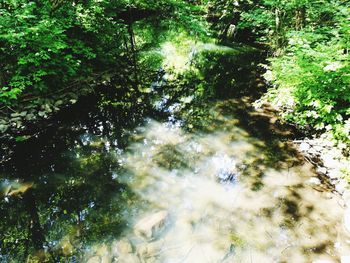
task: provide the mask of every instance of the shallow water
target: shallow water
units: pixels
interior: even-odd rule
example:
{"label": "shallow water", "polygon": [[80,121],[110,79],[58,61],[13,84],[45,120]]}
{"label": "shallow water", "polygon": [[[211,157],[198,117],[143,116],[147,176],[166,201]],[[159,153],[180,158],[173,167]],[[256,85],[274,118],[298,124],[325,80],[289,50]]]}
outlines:
{"label": "shallow water", "polygon": [[[78,111],[83,104],[74,107],[62,115],[53,126],[27,141],[14,146],[10,159],[2,168],[1,188],[3,192],[0,209],[2,220],[0,224],[2,235],[1,241],[0,260],[5,262],[16,261],[21,262],[28,258],[60,262],[256,262],[312,262],[318,260],[338,261],[341,255],[347,255],[349,248],[341,221],[343,210],[339,198],[330,188],[318,183],[319,179],[312,166],[298,152],[288,140],[294,134],[287,128],[276,124],[274,115],[267,110],[254,110],[251,106],[252,98],[242,96],[215,100],[204,104],[195,101],[194,96],[187,94],[170,103],[162,92],[154,101],[154,112],[106,111],[94,106],[86,107],[85,111]],[[226,71],[228,79],[238,73]],[[239,67],[226,63],[227,68]]]}
{"label": "shallow water", "polygon": [[[286,145],[280,142],[275,152],[271,153],[265,142],[251,136],[248,132],[237,125],[240,121],[232,117],[225,116],[220,113],[220,105],[232,102],[224,101],[213,107],[216,122],[220,120],[220,125],[211,127],[214,131],[207,133],[189,133],[180,128],[168,123],[160,123],[150,119],[146,125],[139,128],[134,142],[130,145],[127,153],[121,157],[124,167],[128,172],[120,177],[138,197],[137,205],[139,209],[129,220],[130,226],[122,232],[122,237],[130,241],[139,257],[146,262],[310,262],[319,259],[336,259],[341,249],[336,241],[338,237],[342,208],[337,202],[337,197],[323,190],[315,190],[311,178],[315,175],[311,165],[300,160],[299,156]],[[135,233],[135,226],[139,220],[159,211],[167,211],[168,217],[160,232],[151,237],[145,238]],[[268,156],[272,154],[278,154],[283,151],[284,156]],[[270,158],[274,159],[275,164],[270,165]]]}

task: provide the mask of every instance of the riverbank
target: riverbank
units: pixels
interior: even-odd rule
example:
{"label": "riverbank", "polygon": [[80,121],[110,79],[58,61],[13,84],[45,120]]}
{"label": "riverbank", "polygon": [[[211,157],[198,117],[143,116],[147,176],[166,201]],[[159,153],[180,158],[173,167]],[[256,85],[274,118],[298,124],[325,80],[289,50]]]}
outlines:
{"label": "riverbank", "polygon": [[[292,109],[288,106],[286,101],[276,99],[285,96],[278,92],[284,92],[278,89],[274,91],[268,90],[257,100],[254,103],[256,109],[263,109],[265,104],[274,109],[276,116],[282,124],[283,123],[293,125],[298,134],[292,141],[302,154],[307,161],[314,165],[319,176],[319,181],[315,181],[315,184],[319,184],[326,180],[328,184],[333,185],[335,191],[347,199],[349,188],[350,162],[348,145],[346,143],[334,138],[334,134],[330,131],[319,132],[313,131],[304,127],[285,120],[286,111],[292,114]],[[273,93],[272,97],[276,98],[271,100],[271,93]]]}
{"label": "riverbank", "polygon": [[48,94],[44,96],[33,96],[21,99],[13,106],[3,106],[0,114],[1,118],[0,123],[0,139],[14,139],[17,141],[24,140],[28,137],[36,133],[35,126],[39,126],[38,129],[54,115],[60,111],[76,103],[80,97],[87,95],[94,91],[94,87],[84,85],[84,87],[78,87],[80,88],[66,90],[56,93]]}

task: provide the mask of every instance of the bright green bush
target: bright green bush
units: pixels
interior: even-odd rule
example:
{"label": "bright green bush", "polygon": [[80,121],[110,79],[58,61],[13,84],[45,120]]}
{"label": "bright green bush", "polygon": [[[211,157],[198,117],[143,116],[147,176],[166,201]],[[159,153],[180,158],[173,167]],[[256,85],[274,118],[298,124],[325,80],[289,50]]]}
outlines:
{"label": "bright green bush", "polygon": [[[196,14],[201,11],[200,6],[189,4],[185,1],[165,0],[158,1],[144,0],[137,1],[119,0],[110,1],[106,0],[60,1],[9,0],[0,2],[0,104],[11,104],[21,95],[25,94],[42,96],[46,93],[69,87],[72,82],[76,83],[87,79],[95,73],[118,68],[121,60],[127,60],[127,64],[132,64],[130,60],[134,61],[137,52],[146,50],[154,47],[154,43],[160,40],[160,31],[165,31],[172,27],[184,26],[193,34],[205,31]],[[130,43],[131,38],[135,38],[136,48]],[[129,12],[134,12],[131,16]]]}
{"label": "bright green bush", "polygon": [[46,91],[50,88],[61,88],[70,81],[91,70],[86,63],[96,56],[92,48],[79,37],[73,37],[70,31],[74,28],[82,29],[82,25],[76,19],[75,9],[68,10],[62,18],[60,11],[52,15],[51,8],[44,0],[42,4],[25,1],[10,1],[7,6],[0,6],[0,39],[1,47],[0,60],[2,71],[0,81],[1,86],[0,103],[9,103],[25,90],[32,92],[39,92]]}

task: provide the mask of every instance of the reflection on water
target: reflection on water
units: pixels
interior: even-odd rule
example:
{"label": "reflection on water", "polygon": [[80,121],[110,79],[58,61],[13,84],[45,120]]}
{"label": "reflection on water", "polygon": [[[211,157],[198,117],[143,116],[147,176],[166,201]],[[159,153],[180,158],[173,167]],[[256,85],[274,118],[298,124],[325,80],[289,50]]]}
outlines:
{"label": "reflection on water", "polygon": [[[284,127],[279,127],[270,110],[256,111],[251,108],[251,100],[243,96],[203,104],[192,94],[182,94],[174,99],[161,91],[154,103],[157,112],[146,119],[142,114],[125,110],[107,111],[93,107],[67,120],[67,116],[74,115],[74,109],[64,116],[66,124],[59,122],[37,138],[33,138],[15,147],[10,161],[2,167],[0,186],[2,197],[0,204],[1,224],[0,261],[67,262],[265,262],[310,262],[318,260],[338,261],[341,256],[350,252],[341,228],[342,207],[338,203],[338,197],[321,185],[316,184],[314,169],[285,139],[291,137],[291,132]],[[215,86],[225,83],[222,73],[229,79],[236,79],[240,71],[232,66],[232,61],[218,57],[215,61],[218,73],[214,74],[214,66],[208,68],[203,81]]]}
{"label": "reflection on water", "polygon": [[[290,154],[289,158],[273,156],[273,160],[277,162],[273,167],[268,166],[271,160],[271,151],[263,140],[253,137],[233,123],[239,123],[239,119],[230,118],[219,113],[222,108],[217,105],[215,113],[215,122],[220,121],[220,129],[210,133],[196,132],[192,133],[185,132],[180,128],[153,121],[142,127],[134,137],[135,142],[131,144],[123,158],[124,167],[127,173],[121,176],[121,180],[139,197],[138,210],[134,217],[129,219],[129,225],[118,239],[132,247],[126,254],[122,249],[111,256],[122,259],[131,254],[143,262],[310,262],[317,259],[336,259],[343,248],[337,247],[339,220],[342,211],[335,196],[314,190],[307,182],[313,174],[312,167],[307,163],[300,161],[293,151],[283,150],[287,146],[282,143],[275,150],[275,155],[282,151]],[[111,251],[120,244],[115,242],[103,244],[109,246]]]}

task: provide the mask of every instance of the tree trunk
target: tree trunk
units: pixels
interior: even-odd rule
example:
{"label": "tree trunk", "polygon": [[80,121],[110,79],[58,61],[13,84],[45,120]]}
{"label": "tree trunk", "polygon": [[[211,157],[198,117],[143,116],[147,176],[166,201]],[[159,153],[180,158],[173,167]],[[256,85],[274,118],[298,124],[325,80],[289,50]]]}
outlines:
{"label": "tree trunk", "polygon": [[280,37],[281,31],[281,13],[280,9],[276,7],[275,10],[275,48],[276,50],[280,48],[281,44],[281,35]]}
{"label": "tree trunk", "polygon": [[305,26],[306,16],[306,8],[304,7],[300,7],[296,10],[295,17],[295,23],[296,30],[300,30]]}
{"label": "tree trunk", "polygon": [[131,50],[130,49],[132,61],[134,69],[134,88],[137,93],[138,91],[138,87],[139,81],[138,76],[137,57],[137,53],[136,46],[135,37],[132,25],[132,23],[130,23],[127,25],[130,42]]}

